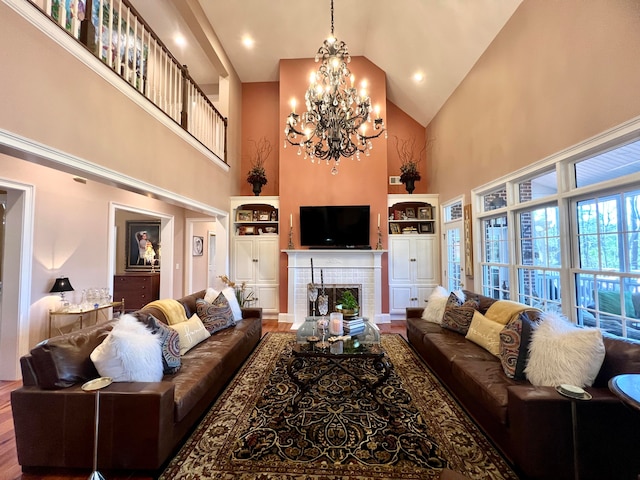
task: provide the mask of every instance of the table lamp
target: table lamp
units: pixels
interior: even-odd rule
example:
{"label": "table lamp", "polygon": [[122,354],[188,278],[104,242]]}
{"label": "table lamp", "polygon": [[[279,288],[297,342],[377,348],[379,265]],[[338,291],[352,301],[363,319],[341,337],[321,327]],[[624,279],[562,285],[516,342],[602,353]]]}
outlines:
{"label": "table lamp", "polygon": [[73,287],[72,287],[68,278],[66,277],[60,277],[55,280],[54,284],[49,293],[60,293],[62,303],[65,304],[65,300],[64,293],[70,291],[74,291]]}

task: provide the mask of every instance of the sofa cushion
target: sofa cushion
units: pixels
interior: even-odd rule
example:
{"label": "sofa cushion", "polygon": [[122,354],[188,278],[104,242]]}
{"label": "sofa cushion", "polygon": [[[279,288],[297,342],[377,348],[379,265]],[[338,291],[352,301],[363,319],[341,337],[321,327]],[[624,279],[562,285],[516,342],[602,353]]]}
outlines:
{"label": "sofa cushion", "polygon": [[640,372],[640,341],[631,339],[627,339],[604,333],[603,338],[606,352],[603,363],[595,380],[593,386],[607,388],[609,380],[614,376],[626,373],[635,373]]}
{"label": "sofa cushion", "polygon": [[225,296],[221,292],[215,300],[211,303],[203,299],[198,299],[196,302],[197,314],[199,316],[208,332],[213,334],[221,330],[235,325],[235,322],[231,308]]}
{"label": "sofa cushion", "polygon": [[180,339],[180,352],[181,356],[186,354],[187,352],[200,343],[211,336],[196,313],[189,320],[174,325],[170,325],[170,328],[174,329],[178,332]]}
{"label": "sofa cushion", "polygon": [[605,356],[605,349],[601,329],[591,328],[581,328],[574,325],[559,315],[547,312],[539,326],[535,330],[531,338],[529,359],[525,371],[526,377],[533,385],[542,386],[557,386],[561,384],[569,384],[582,387],[592,385],[599,371]]}
{"label": "sofa cushion", "polygon": [[40,386],[44,389],[53,389],[66,388],[78,383],[83,383],[99,375],[90,357],[91,352],[108,336],[116,321],[111,321],[45,340],[34,347],[31,351],[31,362]]}
{"label": "sofa cushion", "polygon": [[451,293],[448,298],[443,317],[442,323],[442,327],[446,328],[464,335],[466,335],[472,320],[475,311],[478,307],[479,303],[477,299],[468,299],[463,302],[455,293]]}
{"label": "sofa cushion", "polygon": [[494,355],[498,356],[500,352],[500,333],[504,326],[503,324],[491,320],[476,310],[474,313],[469,329],[466,335],[466,339],[475,343]]}
{"label": "sofa cushion", "polygon": [[178,332],[157,319],[148,311],[137,311],[130,314],[136,318],[146,326],[157,338],[160,344],[162,353],[163,369],[164,374],[174,374],[179,370],[181,365],[180,354],[180,342]]}
{"label": "sofa cushion", "polygon": [[231,287],[226,287],[221,291],[227,299],[233,313],[234,320],[238,321],[242,319],[242,313],[241,308],[239,304],[235,289]]}
{"label": "sofa cushion", "polygon": [[506,387],[519,384],[505,376],[500,363],[495,357],[490,361],[477,362],[476,360],[458,357],[452,360],[452,373],[455,378],[477,403],[481,404],[486,410],[502,424],[507,424],[508,391]]}
{"label": "sofa cushion", "polygon": [[500,358],[504,373],[510,378],[517,380],[523,380],[526,378],[524,372],[527,363],[529,352],[529,346],[532,334],[536,324],[530,320],[527,312],[522,312],[518,317],[512,320],[504,327],[500,333]]}
{"label": "sofa cushion", "polygon": [[436,286],[428,298],[427,305],[423,312],[422,317],[425,321],[440,324],[442,323],[443,315],[449,296],[449,294],[445,288],[441,286]]}
{"label": "sofa cushion", "polygon": [[497,301],[496,299],[489,297],[467,290],[463,290],[464,296],[465,294],[465,299],[474,299],[478,300],[479,305],[477,310],[484,314],[485,314],[488,309],[491,305]]}
{"label": "sofa cushion", "polygon": [[90,357],[101,376],[110,377],[116,382],[157,382],[163,379],[163,368],[161,347],[157,337],[132,315],[123,315],[117,322],[105,340],[93,350]]}

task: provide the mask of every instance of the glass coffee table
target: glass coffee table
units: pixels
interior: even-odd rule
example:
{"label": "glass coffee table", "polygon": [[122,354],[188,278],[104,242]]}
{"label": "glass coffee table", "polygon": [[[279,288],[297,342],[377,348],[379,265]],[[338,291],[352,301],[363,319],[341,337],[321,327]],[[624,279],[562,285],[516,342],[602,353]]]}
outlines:
{"label": "glass coffee table", "polygon": [[364,390],[368,391],[384,411],[384,402],[380,400],[377,393],[378,387],[384,384],[390,374],[392,366],[380,344],[378,335],[378,343],[362,343],[357,335],[349,339],[329,341],[327,348],[320,348],[317,341],[293,344],[290,358],[287,365],[287,374],[300,389],[292,399],[292,408],[296,408],[299,401],[310,388],[326,377],[337,372],[344,372],[357,382]]}

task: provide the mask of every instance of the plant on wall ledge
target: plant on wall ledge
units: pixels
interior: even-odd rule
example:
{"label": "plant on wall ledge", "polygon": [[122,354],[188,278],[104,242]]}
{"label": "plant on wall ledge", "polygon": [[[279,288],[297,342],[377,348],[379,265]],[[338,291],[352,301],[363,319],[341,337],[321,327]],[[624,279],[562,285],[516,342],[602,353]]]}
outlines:
{"label": "plant on wall ledge", "polygon": [[253,145],[252,160],[251,162],[252,166],[247,177],[247,182],[253,185],[253,194],[257,196],[261,193],[262,186],[267,184],[266,172],[263,165],[273,150],[271,144],[264,136],[259,141],[251,140],[250,141]]}
{"label": "plant on wall ledge", "polygon": [[408,139],[400,139],[395,135],[396,151],[401,161],[400,172],[401,172],[400,181],[404,184],[408,193],[412,193],[415,188],[414,182],[422,179],[417,168],[419,160],[427,146],[423,147],[416,155],[416,149],[417,149],[415,136]]}

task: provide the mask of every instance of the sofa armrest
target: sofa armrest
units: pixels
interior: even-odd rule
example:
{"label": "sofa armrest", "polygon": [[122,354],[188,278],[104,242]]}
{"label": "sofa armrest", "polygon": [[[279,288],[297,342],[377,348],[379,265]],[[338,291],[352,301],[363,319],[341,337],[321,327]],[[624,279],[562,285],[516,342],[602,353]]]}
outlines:
{"label": "sofa armrest", "polygon": [[[22,387],[10,393],[19,463],[24,467],[92,468],[95,392],[84,392],[79,384],[62,390],[45,390],[38,387]],[[135,469],[157,469],[171,452],[174,442],[173,435],[174,413],[174,385],[170,382],[124,382],[114,383],[100,391],[100,414],[99,461],[102,468]]]}
{"label": "sofa armrest", "polygon": [[242,307],[241,309],[242,313],[242,317],[243,319],[248,318],[257,318],[262,319],[262,307]]}
{"label": "sofa armrest", "polygon": [[406,318],[421,318],[424,310],[424,307],[406,307]]}

